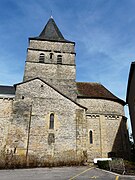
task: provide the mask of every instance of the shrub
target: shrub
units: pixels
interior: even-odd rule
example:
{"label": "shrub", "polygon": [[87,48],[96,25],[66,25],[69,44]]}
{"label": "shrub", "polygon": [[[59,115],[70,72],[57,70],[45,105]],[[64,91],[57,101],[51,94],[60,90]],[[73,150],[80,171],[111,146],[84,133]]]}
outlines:
{"label": "shrub", "polygon": [[100,169],[110,170],[109,165],[109,161],[97,161],[97,164]]}

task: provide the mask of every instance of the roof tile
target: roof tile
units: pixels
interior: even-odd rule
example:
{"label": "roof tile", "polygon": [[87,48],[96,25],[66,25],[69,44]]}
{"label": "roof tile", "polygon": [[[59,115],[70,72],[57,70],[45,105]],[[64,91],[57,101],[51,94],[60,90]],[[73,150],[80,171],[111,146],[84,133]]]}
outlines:
{"label": "roof tile", "polygon": [[12,86],[6,86],[0,85],[0,94],[10,94],[14,95],[15,93],[15,88]]}
{"label": "roof tile", "polygon": [[75,43],[67,40],[66,40],[60,31],[55,22],[53,18],[51,17],[48,21],[43,30],[38,37],[32,38],[29,39],[43,40],[54,41],[66,42]]}
{"label": "roof tile", "polygon": [[119,102],[123,104],[124,106],[125,104],[125,102],[114,95],[107,89],[101,84],[99,83],[82,82],[77,82],[77,88],[78,92],[77,90],[78,97],[87,98],[96,98],[107,99]]}

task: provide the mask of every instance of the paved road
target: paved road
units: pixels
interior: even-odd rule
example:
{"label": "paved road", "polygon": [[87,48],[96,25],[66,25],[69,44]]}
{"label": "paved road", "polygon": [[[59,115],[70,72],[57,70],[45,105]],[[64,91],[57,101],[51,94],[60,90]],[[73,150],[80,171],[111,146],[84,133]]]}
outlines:
{"label": "paved road", "polygon": [[100,170],[101,169],[92,168],[85,166],[83,167],[72,167],[46,168],[25,169],[7,170],[0,170],[0,180],[135,180],[135,175],[134,177],[128,176],[120,176],[116,174]]}

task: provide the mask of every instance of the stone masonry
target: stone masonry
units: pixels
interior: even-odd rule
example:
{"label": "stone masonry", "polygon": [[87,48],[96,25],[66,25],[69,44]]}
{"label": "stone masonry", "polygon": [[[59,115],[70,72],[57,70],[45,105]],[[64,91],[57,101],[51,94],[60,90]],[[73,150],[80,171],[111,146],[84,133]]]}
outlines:
{"label": "stone masonry", "polygon": [[[46,26],[38,37],[29,38],[29,45],[27,53],[23,82],[14,85],[14,87],[4,87],[0,86],[0,149],[1,153],[12,154],[10,161],[11,162],[13,157],[24,157],[19,163],[22,164],[26,163],[27,165],[32,166],[36,163],[37,166],[58,165],[65,165],[92,162],[94,158],[117,157],[121,157],[128,159],[130,154],[129,149],[129,141],[126,123],[126,118],[124,112],[124,108],[125,102],[115,96],[103,86],[97,83],[81,83],[76,82],[75,43],[65,39],[59,30],[54,20],[50,18]],[[14,163],[18,163],[17,158]],[[33,159],[33,164],[31,164],[31,159]],[[12,97],[10,94],[12,88]],[[6,157],[5,155],[0,157]]]}
{"label": "stone masonry", "polygon": [[[30,40],[30,44],[28,49],[28,53],[26,63],[24,77],[24,81],[37,77],[38,77],[49,83],[55,87],[56,87],[66,94],[66,95],[75,100],[76,98],[76,84],[75,80],[76,76],[75,55],[74,48],[74,43],[56,42],[40,41],[34,40]],[[39,63],[39,57],[41,53],[45,53],[45,63]],[[57,64],[57,58],[58,54],[62,56],[62,64]],[[52,58],[50,61],[50,53],[53,53]]]}

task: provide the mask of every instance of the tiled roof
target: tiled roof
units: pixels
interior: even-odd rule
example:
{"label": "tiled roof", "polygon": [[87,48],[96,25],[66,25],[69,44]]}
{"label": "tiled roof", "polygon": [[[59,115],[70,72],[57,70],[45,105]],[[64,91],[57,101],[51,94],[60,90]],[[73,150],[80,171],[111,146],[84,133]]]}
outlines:
{"label": "tiled roof", "polygon": [[119,102],[124,105],[125,105],[125,102],[114,95],[101,84],[100,83],[96,83],[82,82],[77,82],[76,85],[77,83],[77,87],[78,93],[77,91],[78,97],[85,98],[93,98],[106,99],[115,101]]}
{"label": "tiled roof", "polygon": [[0,94],[6,94],[4,95],[9,94],[14,95],[15,93],[15,88],[12,86],[8,86],[0,85]]}
{"label": "tiled roof", "polygon": [[28,38],[31,39],[44,40],[53,41],[68,42],[75,43],[70,41],[69,41],[65,39],[57,26],[53,18],[51,17],[48,21],[46,25],[43,30],[38,37],[32,38]]}

